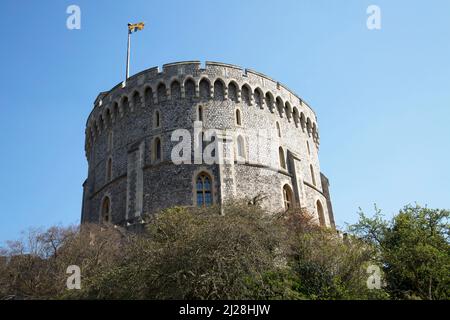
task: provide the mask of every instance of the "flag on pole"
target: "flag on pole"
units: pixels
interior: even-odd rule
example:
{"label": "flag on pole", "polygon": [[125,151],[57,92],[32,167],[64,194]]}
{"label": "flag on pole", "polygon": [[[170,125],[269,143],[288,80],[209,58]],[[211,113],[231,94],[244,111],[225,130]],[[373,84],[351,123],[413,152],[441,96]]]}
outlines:
{"label": "flag on pole", "polygon": [[128,34],[127,53],[126,72],[126,78],[124,79],[128,79],[129,78],[129,74],[130,54],[130,50],[131,34],[140,30],[144,29],[144,22],[140,22],[138,23],[132,24],[128,23]]}
{"label": "flag on pole", "polygon": [[132,24],[128,23],[128,29],[129,33],[137,32],[138,31],[144,29],[144,24],[145,26],[144,22],[140,22],[138,23]]}

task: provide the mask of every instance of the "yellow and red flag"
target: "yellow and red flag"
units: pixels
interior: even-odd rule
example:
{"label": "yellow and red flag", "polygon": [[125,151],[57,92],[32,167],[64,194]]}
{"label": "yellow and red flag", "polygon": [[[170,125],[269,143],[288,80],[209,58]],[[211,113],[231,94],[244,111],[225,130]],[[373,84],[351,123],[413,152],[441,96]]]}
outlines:
{"label": "yellow and red flag", "polygon": [[138,23],[132,24],[128,23],[128,29],[129,33],[137,32],[138,31],[144,29],[144,24],[145,26],[144,22],[140,22]]}

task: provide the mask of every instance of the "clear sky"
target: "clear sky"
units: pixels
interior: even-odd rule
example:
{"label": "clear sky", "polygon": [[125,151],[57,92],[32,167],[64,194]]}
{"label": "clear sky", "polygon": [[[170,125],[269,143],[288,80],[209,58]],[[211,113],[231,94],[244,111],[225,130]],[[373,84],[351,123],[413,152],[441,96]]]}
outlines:
{"label": "clear sky", "polygon": [[[131,74],[151,67],[182,60],[218,61],[240,65],[262,72],[285,84],[306,100],[317,113],[321,138],[320,155],[321,169],[329,177],[336,221],[339,225],[356,220],[358,207],[371,212],[374,202],[389,216],[408,203],[418,203],[432,207],[450,208],[450,4],[449,0],[421,1],[384,0],[308,1],[231,0],[223,1],[99,1],[32,1],[2,0],[0,15],[1,56],[0,99],[0,242],[19,237],[21,231],[33,226],[78,223],[81,210],[82,184],[87,174],[87,164],[84,154],[84,136],[85,122],[98,93],[109,89],[124,79],[127,22],[146,21],[146,29],[133,35]],[[67,7],[76,3],[81,9],[81,30],[66,29]],[[381,30],[368,30],[366,9],[373,3],[381,8]]]}

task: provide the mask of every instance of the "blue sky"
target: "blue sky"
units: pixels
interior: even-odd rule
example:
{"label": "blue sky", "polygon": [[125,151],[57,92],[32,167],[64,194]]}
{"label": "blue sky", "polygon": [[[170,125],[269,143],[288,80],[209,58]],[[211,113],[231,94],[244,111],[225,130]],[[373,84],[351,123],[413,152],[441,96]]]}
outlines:
{"label": "blue sky", "polygon": [[[306,100],[317,112],[321,137],[320,156],[322,171],[329,176],[336,220],[339,225],[357,220],[358,206],[371,213],[374,202],[389,216],[408,203],[416,202],[432,207],[449,208],[450,188],[450,40],[450,2],[445,0],[425,1],[346,0],[292,1],[245,0],[209,1],[42,1],[24,2],[3,0],[0,15],[0,34],[2,41],[1,71],[0,138],[0,242],[19,237],[21,231],[33,226],[77,223],[80,217],[82,190],[81,185],[87,174],[87,164],[84,155],[84,134],[85,122],[98,93],[109,89],[123,80],[126,50],[126,23],[146,21],[146,30],[133,35],[131,75],[147,68],[181,60],[219,61],[236,64],[262,72],[285,84]],[[370,31],[366,28],[366,8],[372,4],[379,5],[382,16],[382,30]],[[68,30],[66,9],[71,3],[81,7],[81,30]]]}

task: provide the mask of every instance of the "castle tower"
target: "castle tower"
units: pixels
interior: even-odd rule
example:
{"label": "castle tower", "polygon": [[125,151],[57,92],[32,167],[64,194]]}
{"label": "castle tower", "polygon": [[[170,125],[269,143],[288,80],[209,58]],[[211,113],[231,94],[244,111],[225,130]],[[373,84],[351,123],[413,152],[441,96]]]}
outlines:
{"label": "castle tower", "polygon": [[335,227],[327,178],[321,173],[319,163],[319,135],[316,115],[308,104],[282,84],[258,72],[223,63],[206,62],[204,69],[197,60],[163,65],[163,70],[152,68],[139,73],[108,91],[99,94],[87,122],[85,149],[89,168],[83,191],[82,223],[110,222],[122,225],[137,223],[143,214],[151,214],[167,207],[223,205],[227,200],[258,197],[264,207],[275,212],[291,207],[304,207],[316,217],[318,224]]}

